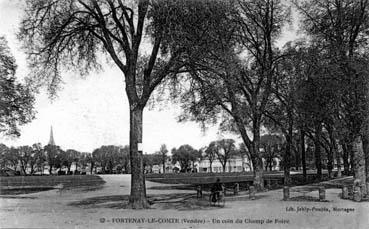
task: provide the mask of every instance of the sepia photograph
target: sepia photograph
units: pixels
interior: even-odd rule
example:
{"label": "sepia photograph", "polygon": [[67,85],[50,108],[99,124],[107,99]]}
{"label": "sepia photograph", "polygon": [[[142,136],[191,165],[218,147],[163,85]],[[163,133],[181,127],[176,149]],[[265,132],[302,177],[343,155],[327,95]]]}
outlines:
{"label": "sepia photograph", "polygon": [[228,228],[338,229],[342,228],[369,229],[369,0],[0,0],[0,228],[138,228],[142,229],[171,228],[177,229]]}

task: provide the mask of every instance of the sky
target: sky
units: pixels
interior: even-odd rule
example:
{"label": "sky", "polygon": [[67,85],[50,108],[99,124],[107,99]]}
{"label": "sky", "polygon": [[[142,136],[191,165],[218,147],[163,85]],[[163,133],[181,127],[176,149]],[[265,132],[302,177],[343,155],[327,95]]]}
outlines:
{"label": "sky", "polygon": [[[56,99],[50,100],[46,92],[42,91],[37,95],[35,104],[36,118],[31,122],[21,127],[21,135],[18,139],[0,136],[0,142],[10,146],[31,145],[35,143],[48,144],[51,126],[53,127],[54,141],[63,149],[73,149],[83,152],[91,152],[102,145],[129,145],[129,117],[128,100],[125,93],[124,76],[118,68],[113,65],[104,64],[101,72],[93,73],[82,79],[78,74],[63,73],[63,88]],[[161,144],[166,144],[169,150],[184,144],[188,144],[198,149],[207,145],[212,141],[224,138],[233,138],[240,143],[238,136],[222,133],[218,131],[217,125],[209,126],[204,133],[199,124],[192,122],[178,123],[176,119],[181,112],[179,104],[174,104],[169,102],[158,105],[151,109],[145,108],[143,118],[143,151],[151,154],[160,149]],[[0,0],[0,36],[5,36],[11,51],[15,57],[18,67],[16,75],[20,80],[26,76],[28,71],[25,56],[20,48],[20,44],[15,35],[22,16],[21,0]],[[296,39],[296,22],[291,26],[287,26],[277,44],[282,46],[285,42]]]}

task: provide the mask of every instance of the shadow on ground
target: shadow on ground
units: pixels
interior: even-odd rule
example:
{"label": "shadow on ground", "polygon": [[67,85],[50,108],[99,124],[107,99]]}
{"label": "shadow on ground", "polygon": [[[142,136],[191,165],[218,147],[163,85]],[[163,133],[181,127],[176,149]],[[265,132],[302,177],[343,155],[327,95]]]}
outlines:
{"label": "shadow on ground", "polygon": [[[185,193],[174,193],[172,194],[166,194],[154,195],[148,196],[148,200],[150,204],[150,209],[175,210],[185,211],[190,210],[207,210],[220,208],[223,206],[211,206],[207,198],[197,199],[196,196],[197,195]],[[129,195],[111,195],[109,196],[101,196],[89,198],[79,201],[69,203],[70,207],[71,206],[87,209],[98,208],[125,209],[129,209],[130,207],[128,203],[129,201]],[[227,207],[227,204],[224,205]]]}
{"label": "shadow on ground", "polygon": [[5,199],[37,199],[37,197],[32,197],[18,196],[0,196],[0,198]]}
{"label": "shadow on ground", "polygon": [[155,190],[171,190],[175,189],[180,190],[195,190],[195,187],[192,185],[168,185],[166,186],[153,186],[148,188],[148,189]]}
{"label": "shadow on ground", "polygon": [[[147,197],[150,204],[150,209],[173,210],[185,211],[198,210],[209,210],[223,208],[227,208],[227,203],[234,201],[240,200],[245,201],[256,201],[267,197],[267,195],[256,195],[255,200],[251,200],[248,196],[232,196],[226,197],[225,206],[214,205],[210,204],[207,194],[202,198],[196,198],[196,194],[186,193],[174,193],[170,194],[151,195]],[[70,207],[71,206],[87,209],[100,208],[123,209],[129,209],[129,195],[112,195],[108,196],[101,196],[89,198],[79,201],[69,203]]]}

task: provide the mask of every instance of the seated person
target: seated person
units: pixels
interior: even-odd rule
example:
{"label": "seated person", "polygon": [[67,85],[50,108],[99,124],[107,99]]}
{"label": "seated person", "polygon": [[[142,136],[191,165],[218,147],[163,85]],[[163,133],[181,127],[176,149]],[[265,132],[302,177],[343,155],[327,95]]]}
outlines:
{"label": "seated person", "polygon": [[212,202],[216,202],[219,199],[220,193],[223,189],[219,178],[217,178],[216,183],[214,183],[211,189],[212,197]]}

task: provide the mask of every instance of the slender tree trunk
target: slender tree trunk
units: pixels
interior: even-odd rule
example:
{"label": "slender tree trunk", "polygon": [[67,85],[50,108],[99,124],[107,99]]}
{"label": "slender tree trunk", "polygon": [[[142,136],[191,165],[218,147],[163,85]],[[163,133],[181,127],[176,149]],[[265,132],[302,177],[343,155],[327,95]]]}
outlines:
{"label": "slender tree trunk", "polygon": [[210,168],[210,173],[212,173],[212,162],[213,161],[209,160]]}
{"label": "slender tree trunk", "polygon": [[315,161],[317,173],[317,179],[320,180],[322,179],[322,171],[321,152],[321,144],[320,146],[321,138],[322,126],[321,122],[316,122],[315,125],[315,136],[314,140],[315,152]]}
{"label": "slender tree trunk", "polygon": [[301,158],[302,162],[303,176],[305,183],[307,179],[307,173],[306,162],[306,158],[305,141],[305,134],[303,129],[301,127],[300,132],[300,144]]}
{"label": "slender tree trunk", "polygon": [[90,174],[92,174],[93,170],[94,164],[92,161],[90,165],[91,166],[90,169]]}
{"label": "slender tree trunk", "polygon": [[335,140],[333,137],[333,128],[328,123],[327,128],[327,129],[329,137],[329,146],[327,150],[327,158],[328,160],[327,165],[328,173],[328,177],[331,178],[333,177],[334,159],[334,154],[335,150],[334,145]]}
{"label": "slender tree trunk", "polygon": [[102,173],[105,174],[106,174],[106,167],[105,163],[101,165],[102,169]]}
{"label": "slender tree trunk", "polygon": [[226,163],[222,163],[222,165],[223,173],[227,171],[225,170],[226,168]]}
{"label": "slender tree trunk", "polygon": [[331,178],[333,177],[333,163],[334,165],[333,159],[334,161],[333,156],[333,148],[331,147],[329,147],[329,149],[327,153],[327,158],[328,160],[327,165],[328,173],[328,177]]}
{"label": "slender tree trunk", "polygon": [[267,160],[265,160],[265,166],[264,170],[267,171],[269,166],[269,159]]}
{"label": "slender tree trunk", "polygon": [[131,171],[131,187],[130,200],[129,198],[130,203],[134,209],[148,208],[148,203],[146,197],[146,192],[144,174],[143,162],[143,158],[142,151],[138,151],[138,143],[142,144],[142,130],[143,108],[137,107],[130,110],[130,149]]}
{"label": "slender tree trunk", "polygon": [[337,166],[337,176],[338,178],[341,177],[341,163],[340,154],[337,145],[336,140],[334,136],[334,131],[332,127],[329,127],[328,130],[332,152],[332,157],[334,157],[335,155]]}
{"label": "slender tree trunk", "polygon": [[[369,183],[369,102],[367,99],[366,102],[366,109],[365,111],[366,115],[364,123],[363,134],[362,133],[363,148],[365,159],[365,165],[366,179],[366,183]],[[369,80],[367,80],[366,90],[367,92],[367,98],[369,98]],[[369,190],[365,190],[367,191],[367,196],[369,196]],[[369,186],[366,187],[369,188]]]}
{"label": "slender tree trunk", "polygon": [[354,147],[356,146],[354,146],[356,139],[354,138],[350,141],[349,146],[349,160],[350,170],[350,174],[353,175],[355,174],[355,169],[354,160],[355,154]]}
{"label": "slender tree trunk", "polygon": [[300,167],[301,162],[300,155],[298,150],[294,150],[295,152],[295,169],[298,171]]}
{"label": "slender tree trunk", "polygon": [[23,162],[21,162],[21,169],[24,175],[26,175],[26,171],[25,166]]}
{"label": "slender tree trunk", "polygon": [[349,175],[349,170],[348,153],[348,145],[346,141],[342,139],[341,144],[343,152],[342,156],[344,169],[344,173],[346,176]]}

